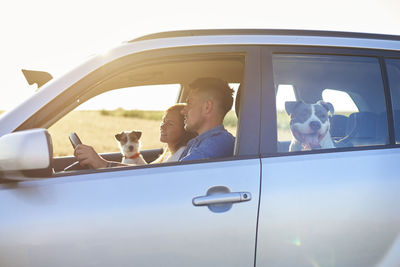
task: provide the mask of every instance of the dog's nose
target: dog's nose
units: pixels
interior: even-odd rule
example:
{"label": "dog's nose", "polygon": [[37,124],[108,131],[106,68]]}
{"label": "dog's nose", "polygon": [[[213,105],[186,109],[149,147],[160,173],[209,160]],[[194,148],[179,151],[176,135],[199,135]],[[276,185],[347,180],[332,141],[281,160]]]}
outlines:
{"label": "dog's nose", "polygon": [[316,121],[311,121],[309,125],[312,130],[315,131],[319,130],[321,127],[321,126],[320,122]]}
{"label": "dog's nose", "polygon": [[128,147],[129,151],[132,151],[133,150],[133,146],[131,145]]}

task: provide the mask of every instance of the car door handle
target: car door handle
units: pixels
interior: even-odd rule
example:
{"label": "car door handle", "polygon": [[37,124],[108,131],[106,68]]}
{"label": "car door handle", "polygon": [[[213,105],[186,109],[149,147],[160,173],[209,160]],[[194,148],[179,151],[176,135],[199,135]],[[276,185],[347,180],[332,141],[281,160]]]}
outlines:
{"label": "car door handle", "polygon": [[201,196],[193,198],[192,202],[194,206],[202,206],[218,204],[223,204],[232,203],[243,202],[251,200],[251,194],[248,192],[231,192],[229,193],[215,194],[211,195]]}

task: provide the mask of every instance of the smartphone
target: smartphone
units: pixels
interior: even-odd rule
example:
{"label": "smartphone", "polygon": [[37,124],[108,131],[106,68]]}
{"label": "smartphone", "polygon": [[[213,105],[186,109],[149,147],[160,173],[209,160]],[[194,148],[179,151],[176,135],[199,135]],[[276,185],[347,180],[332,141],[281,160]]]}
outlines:
{"label": "smartphone", "polygon": [[71,132],[73,133],[70,133],[69,138],[70,141],[74,149],[75,149],[76,146],[83,143],[81,141],[80,139],[76,133],[75,132]]}

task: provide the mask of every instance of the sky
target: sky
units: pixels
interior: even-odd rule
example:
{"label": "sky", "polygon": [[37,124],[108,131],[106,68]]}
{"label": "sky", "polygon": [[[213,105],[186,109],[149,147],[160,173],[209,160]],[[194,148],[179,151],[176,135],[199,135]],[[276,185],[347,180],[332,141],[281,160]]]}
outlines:
{"label": "sky", "polygon": [[0,30],[1,38],[0,61],[0,110],[8,110],[34,93],[37,85],[29,86],[20,69],[27,69],[48,71],[56,78],[83,62],[91,55],[104,52],[125,41],[148,34],[165,31],[195,29],[251,28],[258,29],[304,29],[378,33],[400,35],[400,0],[341,0],[333,1],[317,0],[237,1],[213,0],[191,1],[166,0],[160,1],[115,0],[111,1],[73,0],[64,1],[50,0],[5,1],[0,8]]}

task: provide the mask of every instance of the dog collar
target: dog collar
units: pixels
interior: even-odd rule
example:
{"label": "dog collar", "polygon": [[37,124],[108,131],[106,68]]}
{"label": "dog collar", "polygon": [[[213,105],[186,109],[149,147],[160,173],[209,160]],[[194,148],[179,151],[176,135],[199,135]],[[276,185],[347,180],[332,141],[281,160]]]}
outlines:
{"label": "dog collar", "polygon": [[136,153],[138,154],[135,154],[129,157],[124,156],[124,158],[130,159],[134,159],[139,157],[140,155],[140,153]]}

